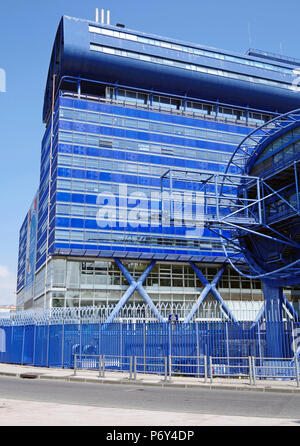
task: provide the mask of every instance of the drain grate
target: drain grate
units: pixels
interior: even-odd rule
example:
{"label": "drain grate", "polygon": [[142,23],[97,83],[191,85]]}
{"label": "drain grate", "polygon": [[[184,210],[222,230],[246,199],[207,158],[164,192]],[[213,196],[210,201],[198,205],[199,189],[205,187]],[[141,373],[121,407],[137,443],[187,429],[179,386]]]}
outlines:
{"label": "drain grate", "polygon": [[37,374],[29,373],[22,373],[21,375],[20,373],[20,378],[27,379],[34,379],[38,378],[38,375]]}

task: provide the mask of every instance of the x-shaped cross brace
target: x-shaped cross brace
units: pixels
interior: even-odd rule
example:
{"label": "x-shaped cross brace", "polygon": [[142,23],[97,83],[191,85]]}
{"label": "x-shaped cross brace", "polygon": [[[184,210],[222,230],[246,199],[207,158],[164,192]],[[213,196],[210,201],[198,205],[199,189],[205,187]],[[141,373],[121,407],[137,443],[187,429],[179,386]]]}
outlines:
{"label": "x-shaped cross brace", "polygon": [[236,319],[233,315],[229,308],[228,308],[220,294],[216,288],[216,286],[225,269],[225,265],[221,268],[213,279],[210,284],[207,279],[196,265],[192,262],[189,262],[198,277],[202,283],[204,287],[198,299],[185,319],[184,323],[190,322],[194,315],[197,311],[204,300],[211,291],[216,300],[220,303],[223,310],[232,322],[238,325],[240,325]]}
{"label": "x-shaped cross brace", "polygon": [[160,322],[165,322],[164,318],[161,315],[155,306],[153,302],[146,292],[143,287],[143,283],[151,271],[157,261],[154,260],[148,265],[136,282],[133,277],[118,258],[114,258],[115,261],[124,276],[129,283],[129,287],[106,320],[105,323],[109,323],[112,322],[120,310],[127,302],[135,291],[137,290],[140,295],[144,301],[150,308]]}

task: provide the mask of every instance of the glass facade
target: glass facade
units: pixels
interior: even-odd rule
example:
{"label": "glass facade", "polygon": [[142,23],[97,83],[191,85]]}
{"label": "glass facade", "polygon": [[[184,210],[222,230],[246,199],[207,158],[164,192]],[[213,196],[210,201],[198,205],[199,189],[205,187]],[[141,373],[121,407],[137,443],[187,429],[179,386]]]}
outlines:
{"label": "glass facade", "polygon": [[[56,103],[53,125],[53,141],[51,146],[51,129],[48,125],[42,145],[36,266],[37,274],[31,305],[36,306],[72,306],[99,305],[117,303],[129,286],[115,263],[100,257],[126,257],[130,256],[162,259],[172,254],[177,261],[184,258],[197,261],[200,257],[207,262],[224,262],[224,256],[219,239],[203,227],[170,223],[162,226],[160,219],[161,209],[161,177],[170,167],[191,171],[224,172],[231,154],[239,142],[248,134],[252,127],[269,118],[269,114],[257,116],[248,112],[248,122],[243,121],[243,111],[235,108],[219,109],[219,116],[210,105],[204,113],[200,102],[186,101],[186,111],[181,101],[170,97],[153,95],[151,103],[149,95],[134,91],[107,87],[103,97],[88,97],[61,91]],[[178,302],[190,304],[196,301],[203,287],[189,263],[158,263],[146,279],[144,287],[154,303]],[[251,301],[262,300],[260,284],[242,280],[230,269],[218,284],[226,299]],[[112,205],[117,205],[118,217],[112,226],[98,220],[100,206],[112,197],[116,198]],[[88,261],[54,258],[45,269],[46,250],[54,256],[58,254],[88,256]],[[136,280],[148,263],[124,261]],[[201,268],[208,280],[212,280],[219,269],[218,265]],[[190,183],[180,181],[176,190],[183,193],[189,193]],[[136,291],[131,298],[131,302],[143,302]],[[52,184],[49,190],[50,151],[52,155],[51,168]],[[139,210],[130,217],[138,199],[140,203]],[[227,112],[228,122],[224,122],[223,110]],[[22,231],[23,243],[26,232],[25,226]],[[214,117],[213,121],[207,118],[209,114]],[[93,254],[98,256],[98,260],[93,259]],[[24,256],[20,250],[20,260]],[[130,207],[130,198],[134,206]],[[45,294],[45,283],[48,290]]]}
{"label": "glass facade", "polygon": [[273,142],[266,147],[259,156],[255,163],[255,166],[251,169],[251,173],[258,176],[262,174],[266,175],[271,171],[278,169],[283,165],[294,162],[299,159],[300,147],[300,128],[295,128],[283,136],[278,138]]}
{"label": "glass facade", "polygon": [[100,27],[98,26],[89,26],[89,31],[95,34],[99,34],[119,39],[123,39],[131,41],[138,42],[143,44],[156,46],[196,55],[204,56],[241,64],[266,70],[281,72],[287,74],[292,74],[293,70],[292,68],[287,68],[274,63],[273,64],[251,60],[233,55],[224,54],[224,52],[210,50],[202,48],[198,48],[190,45],[184,45],[168,41],[136,35],[136,34],[118,31]]}
{"label": "glass facade", "polygon": [[240,80],[258,84],[291,90],[293,87],[290,82],[273,81],[256,76],[250,76],[224,70],[216,69],[194,64],[190,64],[172,59],[146,55],[145,54],[132,51],[118,49],[118,48],[109,47],[93,43],[91,43],[90,46],[91,51],[95,51],[126,58],[130,58],[161,65],[169,66],[202,73]]}
{"label": "glass facade", "polygon": [[[37,308],[43,307],[46,301],[47,306],[57,307],[92,306],[114,305],[118,303],[128,288],[128,283],[118,267],[113,260],[73,258],[67,257],[53,257],[48,267],[46,286],[47,290],[46,298],[44,294],[45,284],[45,267],[41,268],[37,274],[33,293],[35,300],[29,303]],[[183,304],[190,307],[195,302],[205,287],[188,263],[178,262],[174,263],[166,262],[157,262],[144,282],[144,288],[154,304]],[[234,271],[228,268],[222,276],[218,284],[218,289],[227,305],[239,304],[242,300],[245,309],[250,312],[254,309],[258,311],[262,301],[262,294],[260,281],[252,281],[242,278]],[[123,263],[134,279],[138,279],[147,266],[147,262],[141,262],[124,260]],[[220,269],[218,264],[202,263],[200,267],[207,280],[211,282]],[[130,299],[130,304],[143,304],[143,300],[136,290]],[[19,306],[26,305],[26,297],[22,289],[19,294]],[[215,302],[214,297],[211,293],[206,297],[206,302]]]}
{"label": "glass facade", "polygon": [[[161,183],[160,176],[170,168],[224,172],[229,158],[235,147],[249,131],[247,127],[231,125],[216,121],[210,123],[200,118],[192,118],[130,108],[67,97],[62,95],[59,100],[57,127],[58,142],[52,156],[56,174],[55,227],[54,248],[87,249],[138,252],[143,244],[143,252],[194,256],[198,255],[223,256],[220,241],[203,227],[199,239],[199,232],[183,225],[163,226],[159,224],[160,197],[155,198],[155,193],[159,194]],[[101,228],[96,217],[102,202],[112,197],[116,198],[113,205],[118,204],[118,218],[114,225]],[[128,196],[137,201],[141,196],[140,215],[134,212],[136,202],[130,207]],[[188,191],[190,185],[182,183],[177,189],[183,193]],[[150,224],[147,218],[150,214],[155,224]],[[121,189],[126,188],[124,196]],[[145,219],[141,220],[144,211]]]}

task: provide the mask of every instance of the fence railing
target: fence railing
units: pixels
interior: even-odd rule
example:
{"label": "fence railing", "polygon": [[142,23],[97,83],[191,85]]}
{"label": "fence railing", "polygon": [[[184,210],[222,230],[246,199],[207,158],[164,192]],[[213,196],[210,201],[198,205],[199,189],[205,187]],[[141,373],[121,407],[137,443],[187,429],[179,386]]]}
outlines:
{"label": "fence railing", "polygon": [[191,356],[187,357],[183,356],[169,356],[169,366],[170,378],[175,377],[181,376],[194,377],[201,378],[199,377],[204,377],[204,381],[207,382],[208,372],[207,356],[196,356],[198,357]]}
{"label": "fence railing", "polygon": [[171,382],[173,378],[183,377],[194,378],[207,384],[208,379],[212,385],[215,378],[242,379],[247,380],[250,386],[255,386],[258,380],[287,380],[296,382],[297,387],[300,387],[299,365],[296,358],[273,358],[237,357],[185,356],[146,357],[130,356],[104,355],[87,355],[75,354],[74,359],[74,376],[77,376],[78,370],[98,370],[98,377],[105,377],[106,372],[120,372],[128,374],[128,380],[137,380],[139,374],[162,376],[165,382]]}
{"label": "fence railing", "polygon": [[163,375],[166,377],[168,370],[167,357],[147,356],[134,356],[134,375],[135,379],[138,374]]}
{"label": "fence railing", "polygon": [[[183,371],[192,375],[196,370],[200,375],[204,373],[205,365],[203,357],[210,358],[226,358],[218,360],[223,366],[234,365],[238,364],[241,369],[248,366],[241,358],[256,357],[256,366],[265,366],[261,359],[272,357],[274,350],[270,349],[266,326],[264,322],[253,325],[250,321],[242,322],[238,326],[232,322],[224,322],[208,321],[184,323],[162,323],[158,322],[138,323],[123,323],[115,322],[108,324],[99,322],[95,323],[84,323],[78,320],[76,323],[56,324],[0,325],[0,363],[24,364],[42,367],[73,368],[75,355],[83,355],[81,359],[88,355],[105,355],[111,361],[110,356],[117,357],[137,358],[136,368],[138,373],[148,370],[149,373],[164,373],[164,358],[172,356],[172,374],[179,374]],[[300,323],[277,322],[271,328],[281,332],[281,356],[288,359],[300,356]],[[230,368],[226,367],[226,374],[230,376]],[[229,358],[240,358],[235,360],[231,359],[229,365]],[[197,363],[194,359],[187,358],[199,358]],[[115,369],[115,364],[109,363]],[[182,358],[186,358],[184,363]]]}
{"label": "fence railing", "polygon": [[257,358],[253,357],[251,358],[252,368],[252,377],[255,385],[257,379],[274,379],[295,380],[297,384],[297,387],[299,387],[299,364],[296,355],[293,359],[279,358]]}
{"label": "fence railing", "polygon": [[127,100],[108,98],[101,97],[93,95],[80,94],[80,96],[76,93],[66,91],[62,91],[61,94],[63,97],[67,97],[84,99],[90,101],[109,104],[110,105],[127,106],[125,107],[130,108],[148,110],[156,111],[181,116],[186,116],[195,118],[203,120],[203,119],[213,121],[217,120],[225,122],[234,123],[238,125],[254,127],[259,127],[261,124],[261,122],[255,122],[254,120],[248,119],[246,121],[238,119],[238,117],[234,115],[230,116],[223,116],[220,114],[215,114],[211,115],[207,113],[195,110],[188,110],[172,108],[168,107],[163,104],[157,106],[153,105],[140,103]]}
{"label": "fence railing", "polygon": [[253,382],[252,375],[253,377],[252,368],[252,361],[251,357],[209,357],[210,382],[212,382],[214,378],[219,377],[224,378],[230,378],[249,379],[251,385]]}

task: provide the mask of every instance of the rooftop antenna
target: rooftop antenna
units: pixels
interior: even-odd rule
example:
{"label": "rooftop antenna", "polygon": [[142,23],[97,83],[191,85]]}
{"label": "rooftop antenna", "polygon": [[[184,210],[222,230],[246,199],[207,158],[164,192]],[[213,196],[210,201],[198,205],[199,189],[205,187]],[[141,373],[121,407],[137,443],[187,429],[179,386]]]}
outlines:
{"label": "rooftop antenna", "polygon": [[283,46],[281,41],[280,44],[280,55],[283,56]]}
{"label": "rooftop antenna", "polygon": [[99,10],[97,7],[95,10],[95,22],[98,23],[99,23]]}
{"label": "rooftop antenna", "polygon": [[[104,25],[105,23],[105,11],[102,7],[101,12],[101,24]],[[98,23],[99,23],[99,8],[95,8],[95,22]],[[106,13],[106,24],[109,25],[110,25],[110,10],[107,10]]]}
{"label": "rooftop antenna", "polygon": [[251,34],[250,21],[248,24],[248,31],[249,45],[250,49],[252,47],[252,43]]}

